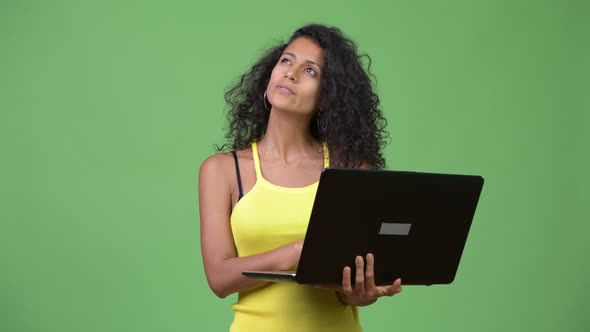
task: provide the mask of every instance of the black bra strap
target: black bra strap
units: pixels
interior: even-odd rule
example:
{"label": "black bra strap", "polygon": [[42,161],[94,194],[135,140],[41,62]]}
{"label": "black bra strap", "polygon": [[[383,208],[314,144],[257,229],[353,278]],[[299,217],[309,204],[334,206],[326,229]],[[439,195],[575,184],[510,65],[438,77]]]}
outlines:
{"label": "black bra strap", "polygon": [[234,159],[237,177],[239,192],[238,202],[243,196],[243,194],[242,183],[240,173],[238,160],[237,156],[236,151],[232,151],[232,154]]}

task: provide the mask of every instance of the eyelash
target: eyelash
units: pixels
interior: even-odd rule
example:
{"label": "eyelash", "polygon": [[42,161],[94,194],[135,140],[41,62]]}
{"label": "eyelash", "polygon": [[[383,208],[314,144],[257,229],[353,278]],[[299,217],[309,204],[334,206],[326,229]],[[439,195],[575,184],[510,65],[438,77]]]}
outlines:
{"label": "eyelash", "polygon": [[[305,69],[307,73],[313,76],[313,77],[317,76],[317,72],[311,67],[306,67]],[[281,61],[281,63],[292,62],[287,58],[283,58]],[[310,70],[311,70],[311,72],[307,71]]]}

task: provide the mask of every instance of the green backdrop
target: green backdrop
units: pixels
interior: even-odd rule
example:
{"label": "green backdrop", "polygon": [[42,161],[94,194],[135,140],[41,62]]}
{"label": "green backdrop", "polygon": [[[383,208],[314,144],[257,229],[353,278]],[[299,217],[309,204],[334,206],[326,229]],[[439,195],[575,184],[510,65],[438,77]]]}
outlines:
{"label": "green backdrop", "polygon": [[221,301],[208,289],[200,258],[197,176],[200,163],[223,141],[225,88],[251,65],[266,47],[287,38],[295,28],[312,21],[335,25],[358,42],[360,50],[370,54],[392,141],[385,150],[389,169],[479,174],[487,179],[455,282],[449,286],[406,287],[402,294],[361,309],[361,320],[367,331],[586,331],[590,325],[588,299],[590,274],[588,145],[590,11],[588,1],[313,1],[284,2],[258,1],[60,1],[0,0],[0,196],[0,330],[9,332],[34,331],[224,331],[229,327],[235,295]]}

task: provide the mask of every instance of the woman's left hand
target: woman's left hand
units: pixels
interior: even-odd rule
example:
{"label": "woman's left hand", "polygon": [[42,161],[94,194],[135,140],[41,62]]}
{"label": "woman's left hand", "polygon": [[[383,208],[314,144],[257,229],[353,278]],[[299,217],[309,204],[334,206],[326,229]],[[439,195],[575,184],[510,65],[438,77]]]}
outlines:
{"label": "woman's left hand", "polygon": [[359,306],[365,306],[373,303],[379,298],[385,296],[392,296],[402,291],[401,283],[401,279],[396,279],[391,285],[383,286],[376,286],[374,276],[374,266],[375,260],[373,254],[369,253],[366,257],[366,268],[365,270],[363,257],[358,255],[355,259],[356,272],[354,289],[351,284],[351,268],[347,266],[343,269],[342,288],[337,290],[338,296],[343,303]]}

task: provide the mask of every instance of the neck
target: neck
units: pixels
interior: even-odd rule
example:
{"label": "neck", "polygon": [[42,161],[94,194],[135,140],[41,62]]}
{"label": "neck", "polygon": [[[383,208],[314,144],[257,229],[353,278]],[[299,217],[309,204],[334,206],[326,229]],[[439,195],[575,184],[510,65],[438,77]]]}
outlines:
{"label": "neck", "polygon": [[317,150],[318,141],[311,135],[309,128],[310,117],[285,112],[277,111],[273,108],[270,114],[266,132],[264,136],[259,143],[259,145],[267,158],[277,158],[286,163]]}

